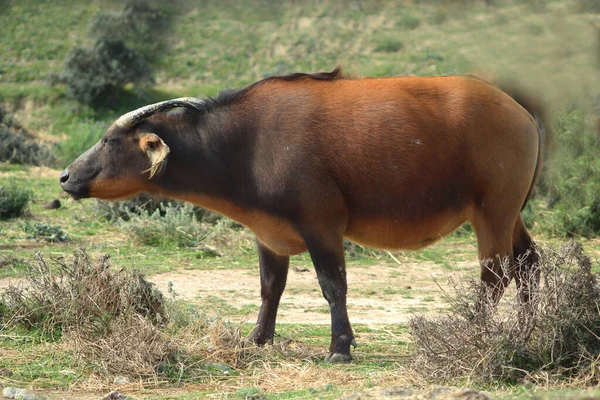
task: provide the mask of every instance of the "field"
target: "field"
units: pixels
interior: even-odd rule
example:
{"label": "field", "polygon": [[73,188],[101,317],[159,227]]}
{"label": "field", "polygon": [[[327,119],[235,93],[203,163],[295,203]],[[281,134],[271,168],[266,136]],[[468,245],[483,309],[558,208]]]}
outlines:
{"label": "field", "polygon": [[[52,156],[40,166],[8,161],[0,162],[0,186],[31,189],[31,201],[24,215],[0,221],[0,290],[26,282],[27,272],[37,253],[57,270],[51,259],[70,264],[77,249],[85,249],[93,261],[108,253],[113,271],[137,269],[164,294],[170,308],[196,322],[169,328],[171,341],[198,358],[191,365],[187,356],[166,364],[172,371],[119,374],[109,360],[94,363],[66,332],[2,325],[3,310],[0,302],[0,387],[26,387],[54,398],[96,399],[114,389],[139,399],[235,398],[248,399],[324,398],[466,398],[468,387],[496,398],[577,398],[600,395],[598,388],[553,381],[478,383],[465,378],[447,382],[427,382],[414,368],[415,343],[407,328],[414,315],[434,316],[449,310],[441,289],[448,289],[448,276],[463,280],[479,276],[476,242],[469,226],[423,250],[414,252],[376,251],[348,244],[348,309],[358,342],[353,363],[332,365],[322,362],[330,338],[329,311],[307,253],[292,258],[288,285],[279,308],[276,344],[264,348],[244,347],[242,338],[250,332],[260,305],[258,262],[252,233],[230,221],[197,210],[174,208],[153,219],[151,213],[125,213],[127,221],[113,217],[119,211],[95,200],[74,201],[63,195],[57,179],[62,169],[101,135],[118,115],[149,102],[182,96],[209,97],[224,89],[243,86],[268,75],[304,71],[330,70],[340,63],[350,75],[375,76],[473,73],[495,80],[510,81],[540,96],[546,103],[557,134],[556,143],[581,143],[576,164],[570,164],[571,148],[563,149],[524,215],[534,237],[542,246],[557,246],[572,237],[582,243],[598,274],[600,210],[593,207],[600,185],[599,150],[594,138],[595,109],[600,93],[596,31],[600,18],[592,2],[570,0],[490,1],[346,1],[275,2],[254,0],[197,3],[178,1],[161,39],[160,56],[150,53],[155,84],[141,88],[128,84],[111,106],[95,107],[70,99],[64,84],[50,85],[48,77],[59,72],[69,51],[77,45],[90,47],[89,24],[99,12],[122,10],[120,2],[107,1],[78,2],[5,1],[0,9],[0,104],[13,120],[50,149]],[[47,209],[44,205],[58,198],[62,204],[59,209]],[[116,385],[113,378],[124,374],[130,382]],[[548,199],[560,195],[562,200],[553,207]],[[515,297],[513,284],[506,297]]]}

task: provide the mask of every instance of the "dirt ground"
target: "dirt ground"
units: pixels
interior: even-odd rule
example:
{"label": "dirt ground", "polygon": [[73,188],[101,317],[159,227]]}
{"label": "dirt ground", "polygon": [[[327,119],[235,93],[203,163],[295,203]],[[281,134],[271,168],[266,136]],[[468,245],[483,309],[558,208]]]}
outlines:
{"label": "dirt ground", "polygon": [[[351,322],[365,324],[405,323],[416,312],[434,313],[441,307],[440,291],[438,285],[446,286],[448,276],[476,273],[478,267],[477,260],[470,262],[458,262],[450,269],[444,269],[431,262],[369,265],[352,265],[347,268],[348,287],[348,310]],[[174,272],[152,275],[147,278],[165,294],[169,293],[169,285],[179,298],[188,301],[209,313],[221,312],[232,321],[251,321],[255,319],[261,303],[258,265],[255,270],[245,268],[235,269],[204,270],[182,269]],[[281,300],[277,323],[330,324],[330,316],[327,302],[323,297],[312,265],[298,265],[290,267],[286,289]],[[14,278],[1,278],[0,289],[16,282]]]}
{"label": "dirt ground", "polygon": [[[433,263],[386,264],[366,266],[351,266],[347,268],[349,289],[348,298],[348,309],[351,322],[366,324],[402,323],[407,321],[414,312],[435,312],[440,306],[440,292],[436,282],[444,286],[449,275],[461,274],[477,268],[477,261],[456,263],[452,270],[444,270]],[[180,298],[194,303],[210,312],[213,305],[219,304],[231,310],[231,319],[241,321],[254,319],[261,302],[260,293],[259,270],[240,269],[214,270],[184,270],[150,276],[149,280],[156,284],[163,293],[168,293],[169,284]],[[308,265],[291,266],[285,291],[282,297],[278,315],[278,323],[301,323],[330,324],[328,305],[321,293],[314,269]]]}

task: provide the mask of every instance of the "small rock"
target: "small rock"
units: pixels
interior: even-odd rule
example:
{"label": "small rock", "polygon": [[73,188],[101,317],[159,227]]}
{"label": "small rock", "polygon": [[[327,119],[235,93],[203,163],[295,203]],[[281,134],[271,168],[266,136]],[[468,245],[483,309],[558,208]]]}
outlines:
{"label": "small rock", "polygon": [[16,388],[12,387],[5,387],[2,392],[3,396],[12,399],[14,399],[16,395],[21,393],[25,391],[25,389]]}
{"label": "small rock", "polygon": [[61,207],[61,203],[59,199],[55,199],[51,201],[45,204],[44,204],[43,208],[46,209],[58,209]]}
{"label": "small rock", "polygon": [[100,399],[103,400],[124,400],[128,397],[127,396],[117,391],[112,391]]}
{"label": "small rock", "polygon": [[13,375],[13,372],[5,368],[0,368],[0,377],[2,376],[9,377]]}
{"label": "small rock", "polygon": [[304,267],[300,267],[294,266],[293,269],[296,272],[308,272],[309,270],[308,268]]}
{"label": "small rock", "polygon": [[233,368],[229,366],[224,364],[216,363],[211,363],[206,363],[205,366],[209,368],[217,369],[221,370],[225,375],[229,374],[232,369]]}
{"label": "small rock", "polygon": [[7,387],[2,390],[3,396],[11,399],[30,400],[47,400],[48,398],[47,396],[35,393],[22,388]]}
{"label": "small rock", "polygon": [[459,389],[458,391],[453,394],[453,397],[457,399],[474,400],[490,400],[490,398],[487,394],[471,389]]}
{"label": "small rock", "polygon": [[66,370],[61,370],[58,372],[64,375],[71,375],[76,374],[76,372],[71,370],[65,369]]}
{"label": "small rock", "polygon": [[118,385],[131,383],[131,381],[128,377],[118,376],[114,378],[114,384],[116,384]]}
{"label": "small rock", "polygon": [[413,286],[407,285],[402,288],[406,290],[410,290],[413,288],[411,287]]}

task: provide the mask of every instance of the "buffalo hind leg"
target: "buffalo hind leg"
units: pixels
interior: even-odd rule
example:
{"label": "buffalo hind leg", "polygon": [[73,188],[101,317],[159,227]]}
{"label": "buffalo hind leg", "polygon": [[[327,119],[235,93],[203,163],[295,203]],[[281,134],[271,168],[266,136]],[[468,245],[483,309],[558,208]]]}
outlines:
{"label": "buffalo hind leg", "polygon": [[346,362],[351,360],[350,346],[356,344],[347,313],[346,299],[347,291],[347,284],[344,255],[343,238],[339,236],[329,241],[323,241],[315,237],[305,237],[305,241],[316,271],[318,279],[323,295],[329,304],[331,315],[331,342],[328,355],[324,361],[329,362]]}
{"label": "buffalo hind leg", "polygon": [[[502,295],[511,278],[511,270],[514,264],[512,242],[512,236],[514,224],[512,219],[508,223],[506,220],[494,221],[494,218],[486,218],[483,216],[477,219],[473,223],[477,237],[479,258],[481,267],[481,280],[485,284],[486,290],[481,296],[476,305],[476,310],[481,311],[484,306],[489,303],[496,304]],[[502,213],[498,213],[497,216],[500,217]]]}
{"label": "buffalo hind leg", "polygon": [[538,263],[539,257],[534,247],[534,243],[523,223],[521,216],[519,216],[514,227],[513,238],[513,251],[515,262],[515,269],[514,273],[520,300],[524,303],[529,303],[531,292],[539,284],[540,274]]}
{"label": "buffalo hind leg", "polygon": [[259,345],[273,342],[275,327],[276,316],[281,296],[285,288],[289,266],[289,256],[281,256],[274,253],[258,240],[257,241],[260,268],[261,292],[262,302],[256,325],[250,335],[250,339]]}

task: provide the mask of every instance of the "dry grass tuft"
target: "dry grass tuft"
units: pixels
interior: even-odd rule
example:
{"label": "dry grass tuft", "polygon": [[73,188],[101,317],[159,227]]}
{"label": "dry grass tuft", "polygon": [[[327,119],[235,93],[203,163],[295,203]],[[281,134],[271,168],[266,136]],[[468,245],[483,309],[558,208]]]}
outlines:
{"label": "dry grass tuft", "polygon": [[64,342],[68,348],[76,354],[81,365],[87,368],[91,368],[106,377],[117,375],[122,375],[139,379],[147,379],[155,381],[168,378],[169,369],[171,364],[177,364],[179,356],[179,349],[161,329],[139,314],[132,313],[120,317],[112,321],[109,330],[103,335],[99,337],[94,337],[82,331],[74,330],[67,332],[63,337]]}
{"label": "dry grass tuft", "polygon": [[561,384],[595,385],[600,382],[600,289],[598,283],[598,273],[592,272],[592,264],[579,243],[572,242],[555,249],[539,249],[540,259],[541,282],[532,292],[532,298],[529,304],[521,304],[516,298],[505,295],[496,308],[489,302],[480,313],[475,312],[474,305],[482,289],[480,282],[471,281],[468,285],[461,285],[451,280],[451,288],[443,294],[450,307],[449,313],[432,319],[418,316],[410,320],[410,329],[417,346],[417,355],[414,364],[415,369],[429,379],[445,381],[465,377],[482,384],[497,381],[510,382],[530,380],[539,385]]}
{"label": "dry grass tuft", "polygon": [[284,367],[290,358],[296,363],[321,359],[323,355],[303,344],[286,338],[278,338],[274,345],[260,348],[248,342],[242,333],[242,325],[234,325],[198,312],[194,308],[173,299],[166,299],[137,271],[111,267],[107,255],[94,262],[85,251],[76,251],[72,260],[46,259],[37,254],[35,265],[29,266],[26,284],[7,287],[0,301],[0,326],[7,328],[14,326],[44,333],[52,340],[60,341],[65,349],[74,354],[81,367],[93,371],[108,382],[112,376],[120,375],[155,384],[166,382],[186,383],[240,376],[240,370],[272,370]]}
{"label": "dry grass tuft", "polygon": [[99,337],[109,332],[109,324],[113,319],[125,314],[132,313],[138,314],[156,323],[160,323],[166,319],[163,296],[138,271],[125,269],[113,270],[106,255],[94,263],[84,250],[76,250],[72,262],[56,259],[45,260],[40,254],[35,255],[36,263],[27,267],[27,285],[14,285],[7,288],[3,296],[5,312],[2,318],[5,325],[20,325],[30,329],[39,329],[52,336],[73,330],[84,332],[91,337]]}

